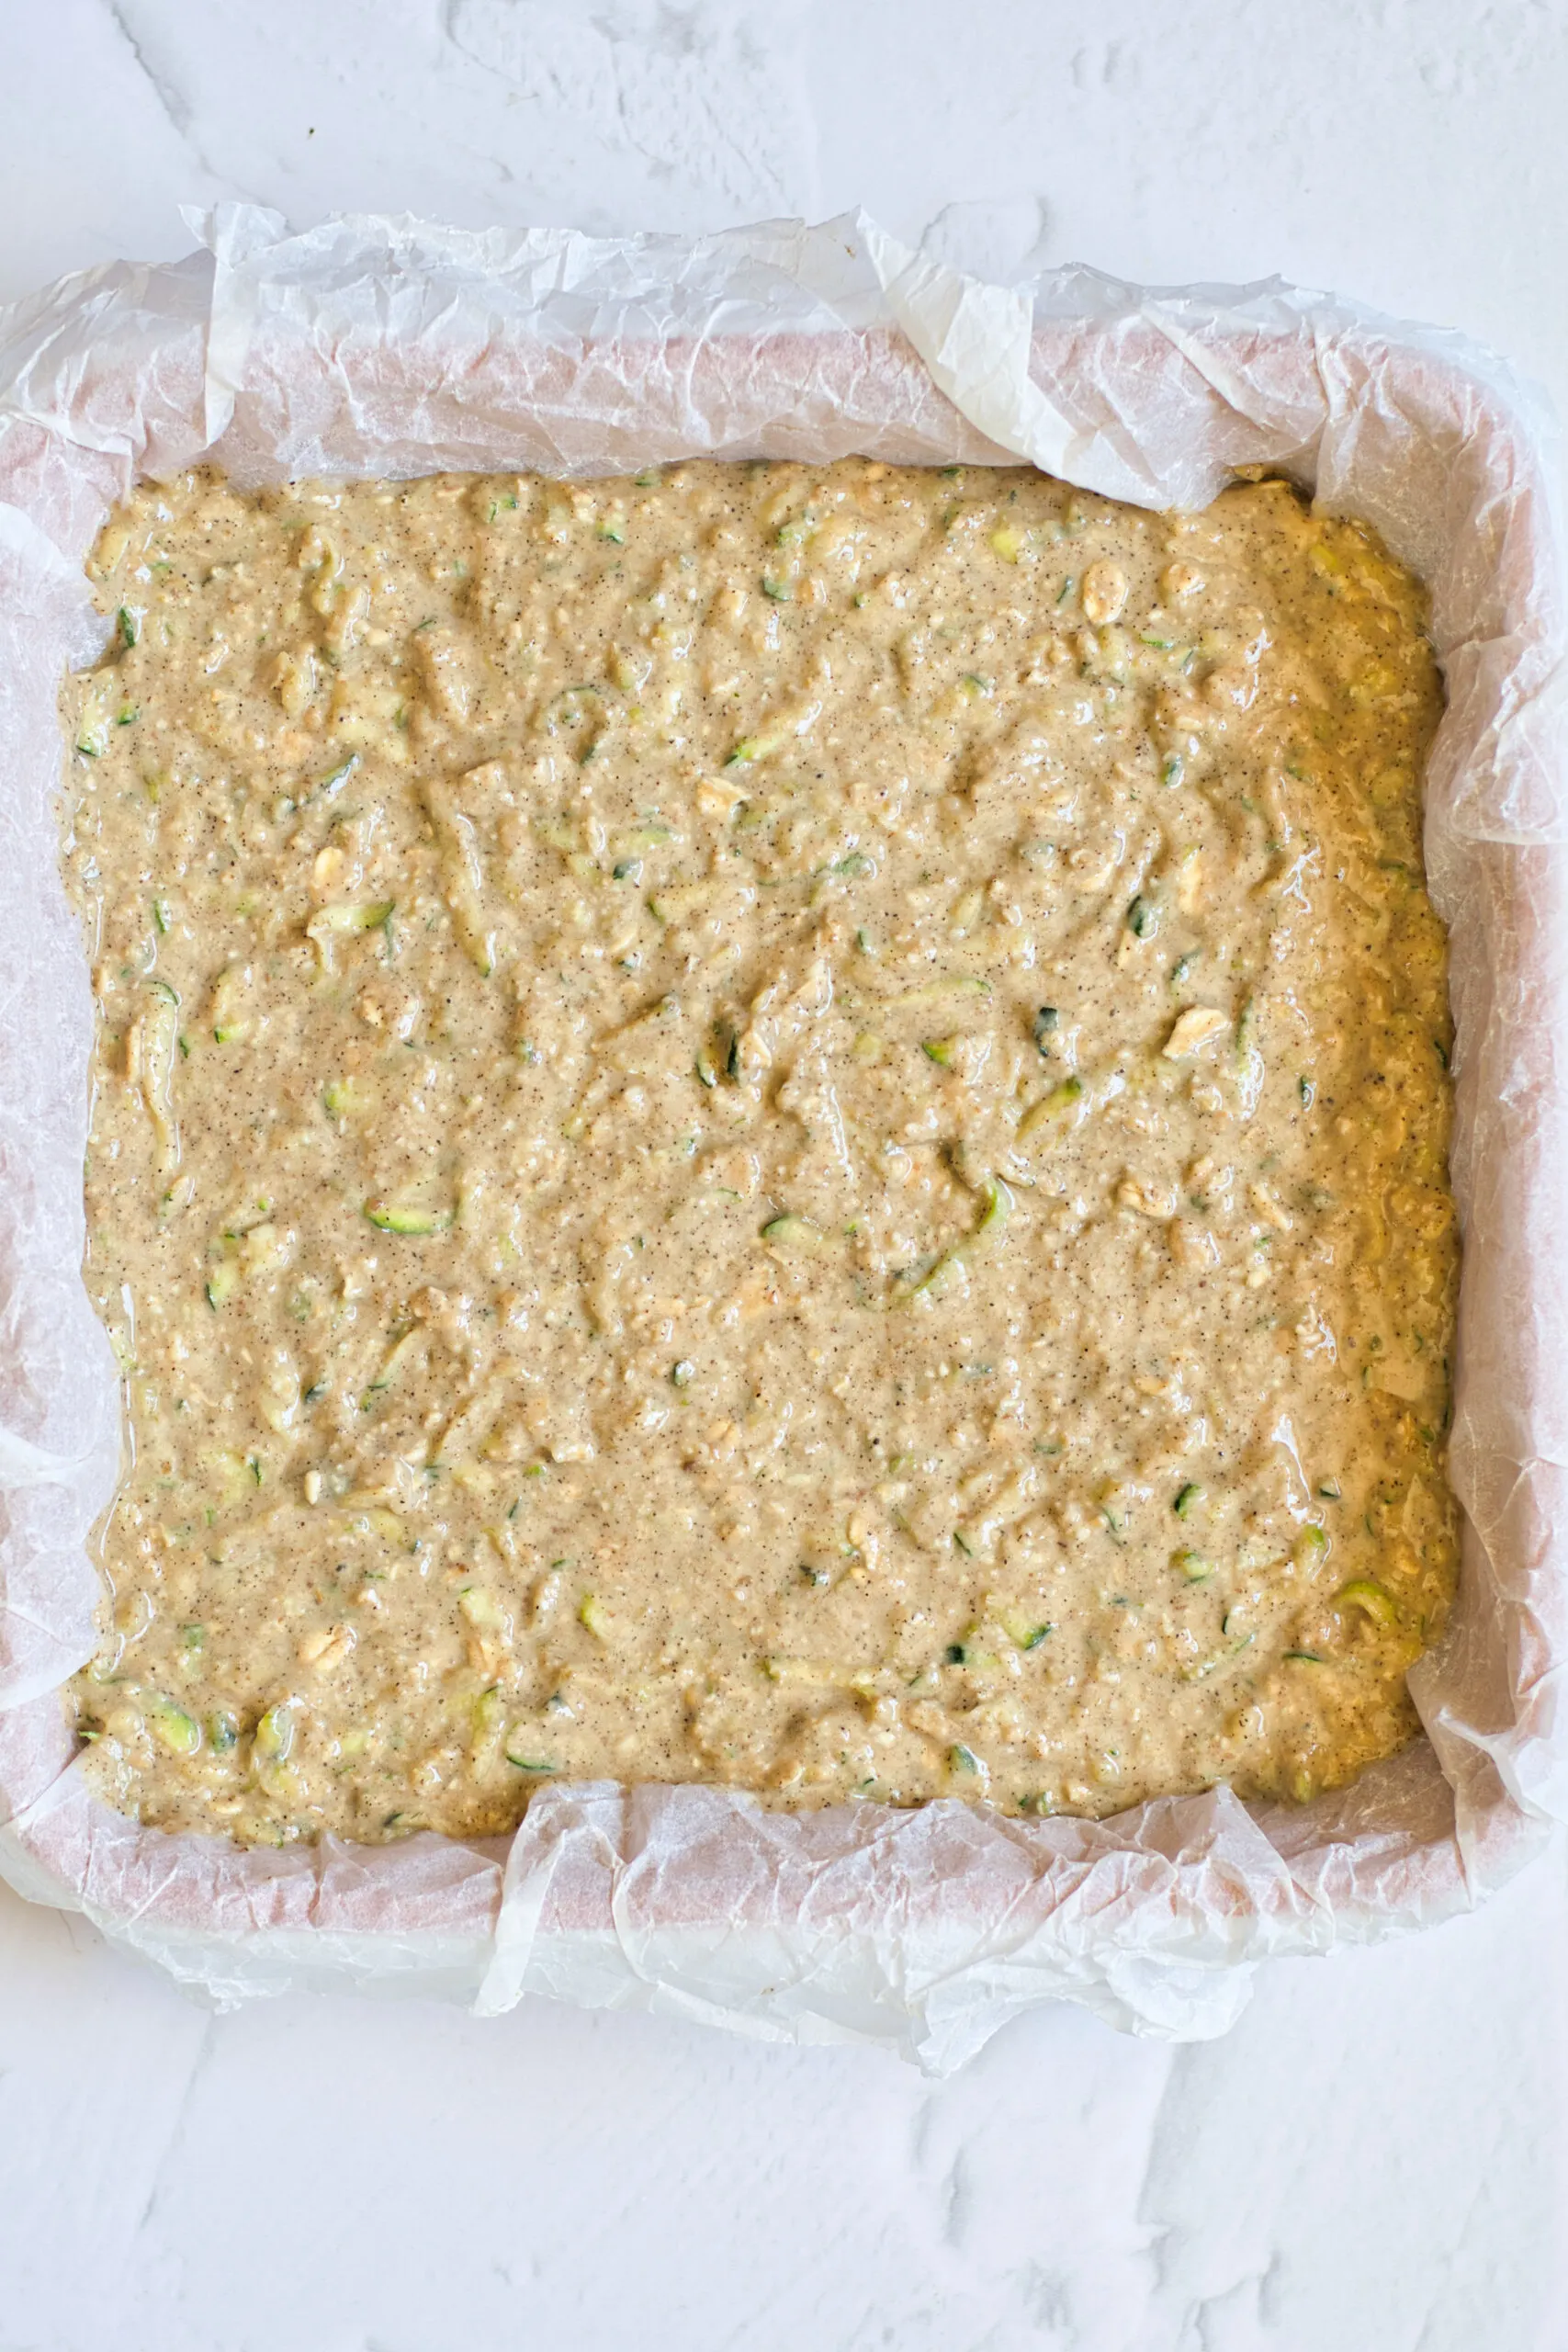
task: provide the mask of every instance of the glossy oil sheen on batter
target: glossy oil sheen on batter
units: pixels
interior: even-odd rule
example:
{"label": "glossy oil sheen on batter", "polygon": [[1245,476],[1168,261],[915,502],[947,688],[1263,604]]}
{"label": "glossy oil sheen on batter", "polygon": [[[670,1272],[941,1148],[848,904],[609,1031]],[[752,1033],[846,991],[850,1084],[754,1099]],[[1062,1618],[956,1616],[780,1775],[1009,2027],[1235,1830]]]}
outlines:
{"label": "glossy oil sheen on batter", "polygon": [[1115,506],[1024,470],[897,470],[859,460],[827,467],[703,464],[576,487],[516,476],[235,492],[209,474],[143,488],[102,534],[93,568],[116,638],[99,668],[69,683],[65,871],[91,935],[98,1003],[85,1277],[124,1369],[129,1441],[123,1487],[101,1531],[103,1647],[69,1693],[101,1791],[146,1822],[261,1840],[505,1830],[546,1776],[722,1781],[785,1804],[952,1795],[1097,1814],[1226,1779],[1242,1793],[1310,1797],[1411,1736],[1404,1672],[1443,1620],[1457,1555],[1444,1453],[1458,1254],[1448,1181],[1446,942],[1422,881],[1419,775],[1441,701],[1418,588],[1366,532],[1258,481],[1186,518]]}

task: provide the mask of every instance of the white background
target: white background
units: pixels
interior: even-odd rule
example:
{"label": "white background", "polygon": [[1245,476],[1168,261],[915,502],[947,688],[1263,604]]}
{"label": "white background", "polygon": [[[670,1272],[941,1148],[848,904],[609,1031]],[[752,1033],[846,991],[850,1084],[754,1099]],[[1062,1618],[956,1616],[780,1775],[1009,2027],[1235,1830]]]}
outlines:
{"label": "white background", "polygon": [[[433,2006],[299,1997],[215,2019],[65,1917],[0,1896],[0,2352],[1565,2352],[1564,2113],[1568,2109],[1568,1876],[1562,1847],[1483,1913],[1405,1945],[1276,1968],[1226,2041],[1179,2051],[1123,2040],[1065,2008],[1015,2024],[961,2077],[938,2086],[871,2052],[764,2051],[670,2023],[534,2007],[491,2024]],[[700,230],[761,216],[866,207],[911,239],[939,210],[950,255],[995,273],[1076,259],[1155,282],[1283,276],[1469,330],[1568,400],[1568,0],[0,0],[0,299],[111,255],[172,256],[188,246],[177,205],[245,195],[306,223],[333,209],[409,209],[459,221]]]}

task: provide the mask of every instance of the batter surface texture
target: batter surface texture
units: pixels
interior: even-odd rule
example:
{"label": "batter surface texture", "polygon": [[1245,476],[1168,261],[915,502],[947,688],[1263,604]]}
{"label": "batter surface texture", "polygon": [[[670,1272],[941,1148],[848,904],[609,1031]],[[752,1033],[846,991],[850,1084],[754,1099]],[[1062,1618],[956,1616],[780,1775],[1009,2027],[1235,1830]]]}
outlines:
{"label": "batter surface texture", "polygon": [[1122,508],[1024,470],[900,470],[856,459],[824,468],[704,463],[577,487],[514,475],[237,492],[203,473],[141,488],[102,534],[92,570],[115,636],[99,667],[68,682],[64,869],[92,945],[97,1001],[85,1278],[124,1371],[128,1458],[97,1546],[106,1582],[101,1652],[68,1694],[101,1792],[147,1823],[261,1840],[505,1831],[547,1776],[723,1781],[784,1804],[984,1796],[1007,1811],[1111,1813],[1150,1794],[1209,1786],[1306,1800],[1411,1736],[1405,1669],[1443,1623],[1457,1561],[1444,1455],[1458,1256],[1449,1189],[1446,944],[1422,880],[1420,769],[1442,703],[1418,586],[1356,524],[1316,517],[1281,483],[1245,483],[1188,518]]}

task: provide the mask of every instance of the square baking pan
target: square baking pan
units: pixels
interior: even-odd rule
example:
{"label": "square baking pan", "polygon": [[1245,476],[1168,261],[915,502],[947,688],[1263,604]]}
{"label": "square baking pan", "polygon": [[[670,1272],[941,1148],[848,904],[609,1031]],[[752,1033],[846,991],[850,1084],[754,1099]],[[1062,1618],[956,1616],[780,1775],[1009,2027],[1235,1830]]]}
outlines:
{"label": "square baking pan", "polygon": [[[446,1993],[498,2011],[526,1994],[694,2015],[766,2039],[875,2041],[945,2070],[1024,2006],[1066,1996],[1132,2030],[1189,2039],[1223,2030],[1244,2002],[1256,1962],[1435,1924],[1507,1878],[1568,1811],[1568,1744],[1556,1702],[1568,1645],[1568,1307],[1557,1184],[1568,1141],[1568,843],[1561,563],[1548,423],[1495,359],[1460,340],[1281,286],[1148,291],[1069,268],[1017,289],[988,287],[900,246],[862,216],[683,240],[460,231],[357,217],[291,237],[272,214],[221,207],[186,263],[85,273],[0,316],[0,1871],[28,1897],[73,1909],[220,2002],[301,1984]],[[1033,462],[1079,486],[1154,507],[1204,505],[1244,467],[1288,474],[1328,510],[1364,518],[1427,582],[1449,702],[1426,777],[1428,884],[1450,933],[1456,1101],[1452,1173],[1464,1244],[1450,1468],[1464,1515],[1461,1586],[1449,1633],[1410,1675],[1425,1736],[1350,1786],[1303,1807],[1243,1805],[1224,1787],[1096,1820],[1016,1820],[951,1799],[908,1812],[863,1803],[792,1815],[714,1786],[547,1787],[513,1839],[247,1849],[142,1827],[92,1797],[59,1694],[95,1646],[88,1531],[112,1492],[120,1442],[118,1374],[80,1281],[91,1012],[86,962],[57,871],[58,684],[102,648],[82,562],[107,512],[136,479],[211,461],[243,487],[288,479],[532,469],[581,478],[694,456],[821,460],[856,453],[912,464]]]}

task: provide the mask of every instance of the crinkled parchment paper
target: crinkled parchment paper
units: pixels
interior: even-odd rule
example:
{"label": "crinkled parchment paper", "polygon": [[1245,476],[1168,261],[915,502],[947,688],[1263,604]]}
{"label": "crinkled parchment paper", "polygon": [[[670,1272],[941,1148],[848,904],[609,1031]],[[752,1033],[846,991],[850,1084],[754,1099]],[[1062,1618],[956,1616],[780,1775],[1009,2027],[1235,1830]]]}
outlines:
{"label": "crinkled parchment paper", "polygon": [[[345,220],[292,238],[272,214],[222,207],[182,265],[87,272],[0,316],[0,1871],[27,1895],[71,1907],[222,2002],[300,1984],[446,1991],[496,2012],[527,1994],[697,2016],[764,2039],[869,2039],[946,2070],[1024,2006],[1067,1996],[1124,2028],[1178,2038],[1216,2034],[1239,2013],[1256,1962],[1430,1925],[1504,1880],[1568,1811],[1568,1738],[1559,1704],[1568,1651],[1568,1275],[1552,1214],[1568,1154],[1568,794],[1559,554],[1544,426],[1499,363],[1459,340],[1281,286],[1149,292],[1071,268],[1013,290],[983,285],[897,244],[866,220],[770,224],[696,242],[447,231],[408,220]],[[858,451],[911,462],[1026,458],[1082,486],[1150,505],[1202,505],[1242,464],[1287,469],[1331,509],[1364,515],[1428,582],[1450,701],[1428,775],[1427,855],[1434,899],[1451,928],[1458,1113],[1453,1173],[1466,1236],[1452,1469],[1467,1517],[1462,1592],[1450,1635],[1411,1676],[1428,1738],[1306,1810],[1245,1808],[1226,1792],[1150,1804],[1108,1822],[1014,1822],[955,1802],[781,1815],[714,1788],[547,1788],[513,1841],[254,1850],[141,1828],[93,1801],[73,1759],[57,1687],[92,1652],[95,1582],[84,1539],[112,1488],[119,1428],[116,1372],[80,1283],[89,976],[56,870],[57,682],[102,643],[80,566],[107,508],[133,481],[210,456],[239,481],[528,467],[582,476],[695,453],[825,458]]]}

